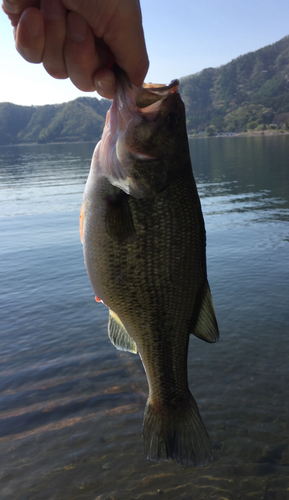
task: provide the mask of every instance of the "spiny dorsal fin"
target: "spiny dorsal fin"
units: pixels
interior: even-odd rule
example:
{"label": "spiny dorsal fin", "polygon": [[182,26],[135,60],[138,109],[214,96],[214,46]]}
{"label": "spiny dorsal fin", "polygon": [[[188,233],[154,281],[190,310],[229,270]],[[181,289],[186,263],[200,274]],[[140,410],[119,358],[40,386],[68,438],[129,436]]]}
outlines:
{"label": "spiny dorsal fin", "polygon": [[212,298],[208,282],[207,281],[204,291],[201,306],[197,320],[196,325],[193,331],[194,335],[207,342],[213,343],[219,340],[219,332]]}
{"label": "spiny dorsal fin", "polygon": [[118,243],[123,244],[132,243],[136,238],[136,233],[128,201],[128,195],[118,188],[112,187],[111,193],[107,197],[106,229],[108,234]]}
{"label": "spiny dorsal fin", "polygon": [[109,338],[112,343],[117,349],[131,352],[137,354],[137,348],[135,343],[126,330],[123,324],[117,315],[111,310],[109,310],[108,332]]}

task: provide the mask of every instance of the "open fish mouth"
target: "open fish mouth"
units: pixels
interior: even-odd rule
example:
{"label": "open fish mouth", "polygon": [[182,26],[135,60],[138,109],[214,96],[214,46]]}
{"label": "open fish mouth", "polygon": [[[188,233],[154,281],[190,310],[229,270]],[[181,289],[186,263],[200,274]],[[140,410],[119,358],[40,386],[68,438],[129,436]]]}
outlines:
{"label": "open fish mouth", "polygon": [[143,83],[141,87],[136,87],[132,85],[124,71],[116,65],[115,67],[115,72],[117,84],[117,93],[114,100],[117,100],[118,106],[118,111],[125,117],[134,112],[146,114],[157,114],[161,106],[163,100],[167,98],[169,95],[178,91],[179,81],[178,79],[174,79],[168,84],[163,84]]}
{"label": "open fish mouth", "polygon": [[[148,147],[150,123],[158,121],[170,100],[169,97],[178,92],[179,81],[176,79],[167,85],[159,84],[145,83],[140,87],[133,86],[124,71],[116,66],[115,71],[117,86],[117,91],[110,109],[107,114],[104,130],[100,146],[100,154],[102,171],[112,185],[135,197],[139,198],[151,196],[150,189],[143,186],[141,181],[137,180],[133,172],[136,162],[142,163],[144,166],[158,159],[159,153],[156,149]],[[145,143],[137,131],[144,130],[144,122],[147,126],[145,134]],[[157,173],[151,173],[151,179],[156,178]]]}
{"label": "open fish mouth", "polygon": [[144,83],[137,91],[135,98],[135,105],[140,108],[143,113],[153,113],[157,112],[160,108],[162,101],[170,95],[178,91],[179,81],[176,79],[167,85],[154,84],[150,83]]}

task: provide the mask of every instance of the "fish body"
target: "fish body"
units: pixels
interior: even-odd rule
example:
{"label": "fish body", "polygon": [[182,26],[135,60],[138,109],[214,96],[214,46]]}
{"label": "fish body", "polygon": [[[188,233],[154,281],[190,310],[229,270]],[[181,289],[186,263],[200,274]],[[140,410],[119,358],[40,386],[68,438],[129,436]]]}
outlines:
{"label": "fish body", "polygon": [[182,465],[204,465],[212,459],[211,445],[195,401],[188,387],[187,372],[187,360],[189,337],[191,333],[209,342],[215,342],[219,336],[206,270],[206,237],[200,202],[192,172],[185,120],[185,110],[177,89],[177,80],[166,86],[133,87],[121,70],[117,70],[117,93],[107,117],[102,139],[96,147],[84,193],[81,222],[85,264],[95,294],[109,309],[109,338],[117,348],[140,354],[145,370],[149,387],[149,396],[146,406],[142,432],[145,456],[154,461],[175,459]]}

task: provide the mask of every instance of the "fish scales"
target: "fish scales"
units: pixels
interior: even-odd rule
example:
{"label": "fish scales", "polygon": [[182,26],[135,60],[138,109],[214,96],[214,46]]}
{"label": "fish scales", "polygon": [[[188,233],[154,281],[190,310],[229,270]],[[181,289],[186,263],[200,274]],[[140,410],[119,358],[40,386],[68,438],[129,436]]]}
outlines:
{"label": "fish scales", "polygon": [[[95,293],[109,308],[109,337],[117,348],[139,353],[145,369],[149,387],[149,398],[146,406],[143,428],[144,451],[147,458],[154,460],[175,459],[183,465],[204,465],[212,459],[211,446],[196,403],[189,390],[187,376],[187,355],[190,332],[211,343],[218,339],[218,330],[206,275],[205,230],[201,207],[192,171],[184,122],[184,113],[179,95],[176,91],[176,83],[160,90],[159,96],[145,96],[145,100],[159,106],[152,118],[150,106],[147,117],[143,118],[144,109],[135,106],[130,94],[127,105],[123,95],[131,89],[137,94],[138,106],[142,101],[142,89],[125,88],[126,80],[121,74],[118,80],[120,102],[114,101],[111,113],[126,106],[126,118],[132,112],[134,128],[121,117],[122,129],[114,130],[115,138],[110,137],[110,117],[115,127],[116,117],[108,116],[102,144],[113,149],[113,140],[117,141],[120,135],[122,148],[114,170],[104,162],[101,142],[96,148],[84,195],[83,214],[83,239],[85,263]],[[164,168],[163,180],[158,169],[157,177],[149,168],[154,160],[149,154],[156,151],[155,147],[139,152],[142,127],[145,127],[144,142],[148,139],[153,143],[154,137],[149,137],[149,126],[156,127],[164,116],[169,129],[172,121],[178,123],[181,116],[182,145],[184,150],[176,154],[179,164],[170,174],[170,158],[173,158],[174,149],[169,158],[160,150],[165,159],[160,164],[160,168]],[[135,153],[130,144],[137,128],[137,149]],[[173,135],[166,138],[168,147],[176,142]],[[116,142],[115,150],[121,146]]]}

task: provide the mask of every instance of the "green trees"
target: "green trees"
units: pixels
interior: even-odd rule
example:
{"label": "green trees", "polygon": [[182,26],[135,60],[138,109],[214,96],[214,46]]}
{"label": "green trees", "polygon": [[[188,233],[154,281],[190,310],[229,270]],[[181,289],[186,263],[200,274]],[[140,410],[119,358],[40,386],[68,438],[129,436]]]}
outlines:
{"label": "green trees", "polygon": [[215,126],[213,125],[209,125],[206,130],[206,134],[209,136],[211,136],[215,135],[217,131]]}
{"label": "green trees", "polygon": [[17,137],[21,130],[26,127],[29,122],[34,111],[33,107],[22,106],[18,106],[10,103],[0,103],[0,145],[12,144],[17,143]]}
{"label": "green trees", "polygon": [[180,91],[186,106],[188,132],[192,129],[198,131],[205,130],[213,124],[217,132],[226,131],[243,131],[264,124],[270,124],[276,115],[289,111],[289,37],[287,36],[278,42],[251,53],[241,56],[227,64],[218,68],[209,68],[197,74],[185,77],[180,82]]}
{"label": "green trees", "polygon": [[229,113],[224,116],[225,130],[234,132],[242,130],[243,131],[255,129],[258,125],[265,124],[269,124],[272,122],[274,115],[272,108],[266,108],[260,104],[244,104],[244,105]]}
{"label": "green trees", "polygon": [[[208,68],[196,74],[181,78],[179,89],[186,108],[186,120],[188,133],[194,134],[203,131],[210,135],[224,131],[229,132],[236,132],[268,127],[273,122],[282,129],[289,128],[289,35],[276,43],[239,57],[229,63],[218,68]],[[110,105],[109,100],[83,97],[71,102],[58,105],[29,107],[16,105],[9,103],[0,103],[0,144],[30,143],[34,142],[97,141],[101,135],[106,113]]]}
{"label": "green trees", "polygon": [[105,119],[106,113],[111,103],[104,99],[101,100],[85,97],[64,104],[54,105],[24,107],[8,103],[0,103],[0,144],[38,143],[55,142],[96,141],[100,139]]}

